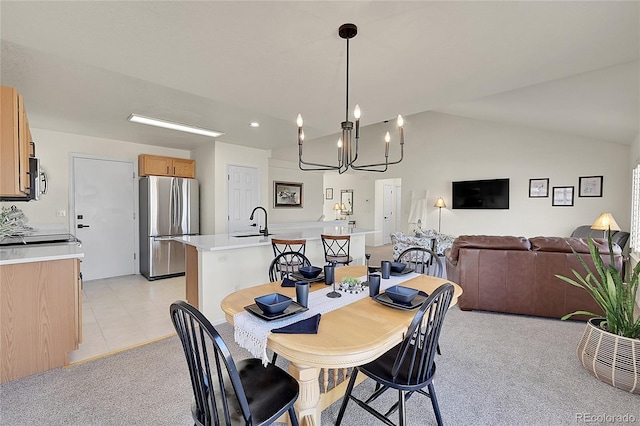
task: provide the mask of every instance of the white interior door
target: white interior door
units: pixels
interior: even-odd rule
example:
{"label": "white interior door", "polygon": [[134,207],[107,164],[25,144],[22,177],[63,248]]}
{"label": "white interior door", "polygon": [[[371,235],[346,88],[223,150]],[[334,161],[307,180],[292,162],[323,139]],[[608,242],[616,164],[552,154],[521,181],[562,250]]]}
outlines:
{"label": "white interior door", "polygon": [[254,221],[249,220],[252,209],[260,204],[260,176],[258,168],[244,166],[228,165],[228,222],[227,229],[229,233],[252,230],[251,223],[257,223],[262,228],[266,225],[262,223],[264,219],[261,213]]}
{"label": "white interior door", "polygon": [[137,232],[134,214],[134,185],[135,179],[133,162],[93,158],[73,157],[73,189],[74,207],[72,224],[77,238],[81,240],[84,255],[81,268],[84,280],[92,280],[135,273],[135,236]]}
{"label": "white interior door", "polygon": [[388,244],[391,242],[390,235],[393,230],[393,206],[394,202],[393,195],[393,185],[384,183],[383,188],[383,244]]}

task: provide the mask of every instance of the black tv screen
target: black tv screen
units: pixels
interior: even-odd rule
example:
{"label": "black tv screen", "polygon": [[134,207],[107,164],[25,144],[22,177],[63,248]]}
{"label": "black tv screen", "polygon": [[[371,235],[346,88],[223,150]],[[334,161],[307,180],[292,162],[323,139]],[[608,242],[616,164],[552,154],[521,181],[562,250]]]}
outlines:
{"label": "black tv screen", "polygon": [[452,196],[453,200],[452,205],[453,209],[509,209],[509,178],[501,179],[466,181],[462,181],[452,182]]}

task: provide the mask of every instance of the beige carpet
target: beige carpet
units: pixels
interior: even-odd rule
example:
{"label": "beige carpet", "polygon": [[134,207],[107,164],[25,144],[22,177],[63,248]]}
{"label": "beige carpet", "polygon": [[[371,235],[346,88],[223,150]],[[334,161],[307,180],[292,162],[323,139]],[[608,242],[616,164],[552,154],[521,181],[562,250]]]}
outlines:
{"label": "beige carpet", "polygon": [[[635,422],[640,421],[640,396],[621,391],[603,383],[588,374],[576,356],[576,347],[585,326],[580,322],[481,312],[464,312],[453,306],[447,315],[440,341],[442,355],[437,357],[436,390],[445,425],[533,426],[580,425],[588,418],[614,419],[632,416]],[[190,406],[193,398],[183,353],[176,336],[96,360],[62,369],[57,369],[0,385],[0,425],[100,425],[192,425]],[[407,402],[408,426],[435,425],[435,419],[428,398],[416,394]],[[352,402],[347,409],[343,424],[347,426],[370,426],[382,424]],[[233,328],[226,323],[217,326],[236,360],[249,354],[233,342]],[[336,402],[322,412],[321,426],[334,424],[340,404]],[[388,408],[397,398],[396,392],[387,392],[378,402],[378,408]],[[359,396],[372,391],[374,383],[367,380],[355,390]],[[287,369],[286,360],[279,356],[278,364]],[[613,424],[608,419],[591,423]]]}

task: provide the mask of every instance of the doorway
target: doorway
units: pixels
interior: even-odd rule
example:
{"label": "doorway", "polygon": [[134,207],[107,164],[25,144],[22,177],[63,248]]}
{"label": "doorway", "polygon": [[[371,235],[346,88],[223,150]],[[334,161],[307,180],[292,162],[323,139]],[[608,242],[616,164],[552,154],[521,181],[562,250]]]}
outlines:
{"label": "doorway", "polygon": [[[228,233],[251,230],[253,221],[249,220],[252,209],[260,204],[260,176],[259,169],[255,167],[232,165],[228,165],[228,207],[227,230]],[[257,227],[263,227],[267,224],[261,224],[256,219]],[[263,218],[259,214],[258,219]]]}
{"label": "doorway", "polygon": [[132,274],[136,273],[136,254],[135,235],[137,235],[137,222],[135,216],[135,170],[133,161],[109,159],[72,154],[70,198],[72,204],[71,209],[70,226],[75,232],[76,237],[81,241],[84,254],[81,267],[84,280],[92,280]]}
{"label": "doorway", "polygon": [[375,181],[375,203],[374,224],[375,230],[382,230],[382,232],[376,233],[374,245],[376,246],[391,243],[390,234],[400,230],[401,202],[401,178],[395,178],[393,179],[380,179]]}

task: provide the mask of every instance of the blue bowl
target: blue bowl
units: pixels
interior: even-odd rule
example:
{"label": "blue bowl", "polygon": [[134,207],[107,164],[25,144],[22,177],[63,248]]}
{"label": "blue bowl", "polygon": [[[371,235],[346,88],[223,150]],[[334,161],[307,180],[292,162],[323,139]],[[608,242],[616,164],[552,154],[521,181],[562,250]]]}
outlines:
{"label": "blue bowl", "polygon": [[405,263],[397,262],[391,262],[390,268],[391,270],[391,272],[398,273],[402,272],[405,269],[406,265]]}
{"label": "blue bowl", "polygon": [[274,293],[262,296],[261,296],[254,299],[259,308],[266,314],[274,315],[282,312],[291,304],[292,300],[291,298],[281,294],[277,293]]}
{"label": "blue bowl", "polygon": [[409,304],[418,294],[418,290],[402,286],[396,285],[386,289],[385,294],[393,301],[397,303]]}
{"label": "blue bowl", "polygon": [[306,278],[310,279],[315,278],[319,275],[322,270],[322,268],[314,266],[305,266],[303,267],[299,267],[298,270],[303,277]]}

